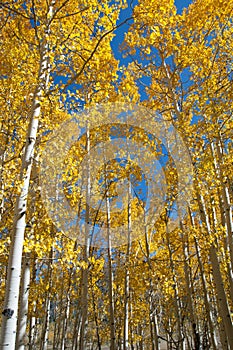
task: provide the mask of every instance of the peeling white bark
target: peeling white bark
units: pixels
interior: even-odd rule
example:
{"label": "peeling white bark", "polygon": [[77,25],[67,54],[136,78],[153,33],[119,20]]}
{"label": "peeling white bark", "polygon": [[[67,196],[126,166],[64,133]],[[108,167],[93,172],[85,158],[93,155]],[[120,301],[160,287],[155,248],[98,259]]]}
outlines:
{"label": "peeling white bark", "polygon": [[16,339],[16,350],[24,350],[25,346],[25,339],[27,322],[28,304],[28,299],[30,280],[30,266],[29,261],[27,257],[25,257],[24,260],[22,276],[23,276],[22,281],[20,296],[20,305],[18,323]]}
{"label": "peeling white bark", "polygon": [[18,304],[20,284],[21,269],[23,246],[25,230],[26,225],[25,220],[27,208],[27,201],[34,154],[35,145],[41,109],[42,95],[46,88],[46,84],[48,81],[48,64],[49,56],[48,43],[49,27],[55,1],[52,0],[48,10],[48,24],[45,33],[45,39],[41,46],[40,65],[38,77],[38,85],[34,94],[30,121],[28,129],[27,137],[24,156],[22,163],[20,175],[20,180],[22,184],[21,192],[17,199],[15,207],[12,234],[12,240],[8,265],[6,290],[2,320],[0,347],[1,350],[14,350],[15,348],[18,308]]}

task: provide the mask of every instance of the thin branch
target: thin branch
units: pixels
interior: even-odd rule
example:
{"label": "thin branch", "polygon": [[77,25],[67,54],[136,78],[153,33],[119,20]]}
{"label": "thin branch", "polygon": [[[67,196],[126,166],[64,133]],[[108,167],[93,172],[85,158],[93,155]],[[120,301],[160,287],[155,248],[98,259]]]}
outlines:
{"label": "thin branch", "polygon": [[21,16],[26,19],[30,19],[29,20],[32,18],[25,15],[16,9],[14,8],[9,7],[11,6],[7,6],[7,5],[2,3],[0,6],[17,14]]}
{"label": "thin branch", "polygon": [[40,42],[40,40],[38,35],[37,24],[37,20],[35,10],[35,5],[34,0],[32,0],[32,10],[34,22],[34,27],[35,25],[34,29],[35,31],[35,35],[38,41],[39,44]]}
{"label": "thin branch", "polygon": [[57,8],[57,10],[55,10],[53,15],[50,21],[50,23],[51,23],[53,19],[54,19],[56,15],[69,1],[70,0],[65,0],[64,3],[62,3],[60,7]]}
{"label": "thin branch", "polygon": [[79,72],[75,75],[74,76],[70,81],[69,80],[65,86],[64,85],[63,91],[76,80],[78,79],[83,72],[87,65],[91,60],[96,52],[100,44],[106,36],[107,36],[115,30],[119,28],[133,18],[134,17],[129,17],[118,25],[114,27],[110,30],[103,34],[98,41],[89,57],[88,58],[84,63]]}
{"label": "thin branch", "polygon": [[90,8],[88,7],[85,8],[79,11],[72,13],[64,15],[65,16],[54,17],[54,19],[61,19],[66,18],[72,16],[74,16],[83,12],[87,10],[88,9]]}
{"label": "thin branch", "polygon": [[4,28],[7,23],[8,20],[10,16],[9,12],[3,24],[0,28],[0,31]]}

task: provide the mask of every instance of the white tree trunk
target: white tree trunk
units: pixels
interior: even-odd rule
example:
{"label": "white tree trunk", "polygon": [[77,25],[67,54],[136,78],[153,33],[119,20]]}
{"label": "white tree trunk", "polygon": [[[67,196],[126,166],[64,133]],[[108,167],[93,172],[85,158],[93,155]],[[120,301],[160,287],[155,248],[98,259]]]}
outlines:
{"label": "white tree trunk", "polygon": [[170,234],[167,224],[166,226],[166,241],[169,254],[170,267],[172,272],[172,276],[174,284],[174,303],[176,315],[177,323],[177,329],[178,339],[179,349],[181,350],[185,350],[185,341],[183,332],[183,328],[181,314],[181,310],[179,302],[179,293],[177,280],[176,275],[175,267],[173,257],[173,255],[170,242]]}
{"label": "white tree trunk", "polygon": [[26,331],[27,322],[28,304],[28,299],[30,280],[30,264],[27,256],[26,258],[25,256],[24,261],[22,275],[22,279],[20,297],[20,305],[18,323],[17,327],[16,342],[16,350],[24,350]]}
{"label": "white tree trunk", "polygon": [[200,337],[198,331],[197,324],[197,320],[196,316],[194,312],[193,297],[193,290],[191,280],[191,275],[188,260],[189,262],[189,254],[187,244],[188,246],[188,241],[182,220],[180,222],[181,234],[182,246],[184,258],[184,269],[186,286],[187,296],[187,303],[192,330],[194,343],[194,349],[197,350],[200,348]]}
{"label": "white tree trunk", "polygon": [[48,270],[48,289],[45,301],[45,314],[44,321],[42,329],[41,336],[40,350],[47,350],[48,344],[48,339],[50,322],[50,311],[51,299],[51,295],[52,279],[53,269],[52,264],[53,266],[54,253],[54,249],[52,245],[51,250],[49,255]]}
{"label": "white tree trunk", "polygon": [[[86,197],[85,220],[85,236],[84,257],[84,261],[88,264],[89,253],[90,247],[90,226],[89,228],[90,204],[91,187],[90,176],[90,137],[89,126],[87,126],[86,138],[86,146],[87,160],[86,164],[87,167],[85,176],[86,180]],[[89,273],[88,268],[84,268],[82,276],[81,293],[81,317],[80,340],[80,350],[85,350],[85,333],[87,326],[88,302],[88,281]]]}
{"label": "white tree trunk", "polygon": [[[49,59],[48,44],[49,25],[50,21],[48,19],[48,26],[46,30],[44,41],[41,48],[40,65],[38,77],[38,85],[34,94],[31,116],[27,136],[24,157],[22,163],[20,175],[20,180],[22,183],[22,188],[19,196],[16,202],[14,216],[12,235],[12,240],[8,264],[6,291],[5,295],[4,308],[2,315],[1,339],[0,348],[2,350],[11,350],[15,349],[16,332],[17,324],[18,305],[20,281],[22,256],[25,228],[25,221],[27,206],[27,201],[35,146],[37,134],[41,105],[43,91],[45,91],[48,80],[48,63]],[[51,18],[55,1],[51,1],[47,14],[48,18]]]}
{"label": "white tree trunk", "polygon": [[[212,266],[212,272],[216,288],[217,294],[217,300],[219,307],[220,315],[222,319],[225,330],[227,337],[225,343],[229,346],[230,350],[233,350],[233,328],[229,306],[228,304],[223,281],[220,269],[217,252],[214,244],[212,244],[210,248],[210,259]],[[208,234],[211,235],[211,228],[203,197],[198,194],[198,199],[200,210],[200,215],[203,222],[205,223]]]}
{"label": "white tree trunk", "polygon": [[128,179],[128,240],[126,258],[125,282],[125,307],[124,314],[125,312],[124,319],[124,345],[123,349],[125,350],[129,350],[129,302],[130,294],[129,289],[130,285],[129,266],[130,255],[131,247],[131,225],[132,227],[131,220],[131,186],[130,179]]}
{"label": "white tree trunk", "polygon": [[51,305],[50,296],[50,292],[47,298],[49,298],[46,301],[46,311],[43,328],[42,330],[42,334],[40,346],[40,350],[47,350],[48,346],[48,342],[49,328],[50,310],[50,303]]}
{"label": "white tree trunk", "polygon": [[222,220],[222,225],[225,226],[226,231],[225,250],[230,255],[230,259],[227,263],[229,279],[230,289],[230,296],[233,301],[233,235],[233,215],[228,188],[226,184],[226,179],[224,182],[224,177],[221,164],[223,157],[223,153],[220,140],[218,140],[216,144],[216,152],[213,142],[210,143],[212,156],[213,158],[216,175],[220,183],[220,189],[219,193],[220,201],[220,208]]}
{"label": "white tree trunk", "polygon": [[[114,302],[113,285],[113,281],[112,260],[112,255],[111,248],[112,250],[111,231],[111,224],[110,205],[109,196],[109,192],[107,189],[106,193],[106,206],[107,222],[108,242],[108,249],[107,247],[108,253],[108,288],[109,302],[110,322],[110,350],[115,350],[116,346],[115,335],[115,327],[114,306]],[[106,188],[107,188],[108,184],[106,179],[105,178],[105,182]]]}
{"label": "white tree trunk", "polygon": [[[34,96],[34,100],[31,121],[29,127],[24,158],[22,163],[20,179],[23,183],[22,189],[16,203],[14,218],[11,247],[8,265],[7,284],[6,289],[4,310],[3,310],[1,342],[1,350],[14,349],[15,345],[16,330],[19,293],[20,280],[22,256],[25,227],[25,220],[27,205],[27,199],[34,152],[36,137],[38,126],[38,118],[40,114],[41,104],[41,96],[43,88],[40,85]],[[40,71],[40,79],[44,78],[44,66],[47,59],[47,52],[44,52],[42,59]]]}
{"label": "white tree trunk", "polygon": [[[37,333],[38,335],[37,326],[37,319],[36,317],[31,315],[30,320],[29,318],[29,323],[28,342],[28,350],[32,350],[34,349],[34,345],[37,339]],[[36,278],[37,269],[37,265],[38,263],[36,258],[32,256],[31,257],[32,274],[31,281],[35,282]],[[36,302],[34,299],[33,304],[33,312],[35,315],[36,307]]]}
{"label": "white tree trunk", "polygon": [[68,294],[66,300],[65,312],[63,324],[62,336],[61,343],[61,350],[65,350],[66,349],[67,335],[68,324],[70,311],[70,291],[68,291]]}
{"label": "white tree trunk", "polygon": [[[206,311],[207,318],[209,326],[211,343],[212,343],[213,350],[217,350],[217,339],[216,332],[213,325],[214,324],[212,311],[210,308],[210,298],[207,289],[207,284],[203,265],[199,246],[197,238],[194,235],[194,240],[197,257],[199,269],[200,269],[200,273],[202,284],[203,293],[204,299],[204,303]],[[190,207],[189,209],[189,213],[192,227],[195,228],[195,224],[193,215],[192,214]]]}
{"label": "white tree trunk", "polygon": [[[24,344],[26,336],[28,307],[28,302],[30,282],[30,254],[26,253],[24,257],[23,267],[22,271],[21,280],[21,286],[20,293],[19,308],[18,312],[19,316],[17,324],[16,345],[16,350],[24,350]],[[30,215],[32,225],[34,221],[33,214],[35,210],[36,195],[35,191],[31,203],[30,208],[27,210]],[[33,166],[31,177],[32,181],[35,181],[37,174],[37,170],[35,165]],[[30,235],[33,235],[33,228],[31,228]],[[36,162],[39,158],[37,155]]]}
{"label": "white tree trunk", "polygon": [[[37,338],[37,321],[36,317],[32,316],[30,319],[29,324],[29,339],[28,350],[33,350],[34,344],[36,342]],[[35,305],[33,305],[33,308],[35,312]]]}

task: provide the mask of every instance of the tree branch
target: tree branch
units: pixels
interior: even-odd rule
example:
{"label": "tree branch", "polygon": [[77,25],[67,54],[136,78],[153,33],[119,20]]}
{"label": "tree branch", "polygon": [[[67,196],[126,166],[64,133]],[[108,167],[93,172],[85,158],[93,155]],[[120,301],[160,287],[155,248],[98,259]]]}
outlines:
{"label": "tree branch", "polygon": [[134,17],[129,17],[118,25],[114,27],[113,28],[102,35],[96,44],[92,52],[88,58],[84,63],[79,72],[72,77],[63,88],[63,91],[69,86],[76,80],[78,79],[83,72],[87,65],[91,60],[96,52],[100,44],[106,36],[113,32],[115,30],[119,28],[133,18]]}

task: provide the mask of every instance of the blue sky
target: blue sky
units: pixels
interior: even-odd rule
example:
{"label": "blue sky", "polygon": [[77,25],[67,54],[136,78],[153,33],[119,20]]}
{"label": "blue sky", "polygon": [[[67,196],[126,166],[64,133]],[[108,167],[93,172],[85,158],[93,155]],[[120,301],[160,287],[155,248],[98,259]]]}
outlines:
{"label": "blue sky", "polygon": [[[131,22],[133,21],[129,21],[129,22],[125,24],[115,31],[116,36],[115,37],[112,42],[112,46],[116,59],[120,60],[120,63],[125,64],[126,64],[128,60],[123,58],[121,53],[120,50],[120,46],[124,39],[124,35],[127,31]],[[177,8],[177,13],[182,13],[183,9],[188,7],[190,3],[194,2],[191,0],[175,0],[175,4]],[[132,11],[129,5],[128,8],[121,11],[120,17],[118,23],[122,22],[126,19],[131,17],[132,15]],[[134,7],[137,3],[139,2],[137,0],[133,0]],[[130,1],[132,0],[128,0],[128,3],[132,2]],[[160,0],[163,1],[167,1],[165,0]]]}
{"label": "blue sky", "polygon": [[175,0],[175,4],[177,8],[177,12],[180,13],[182,12],[183,8],[187,8],[193,1],[189,0]]}

